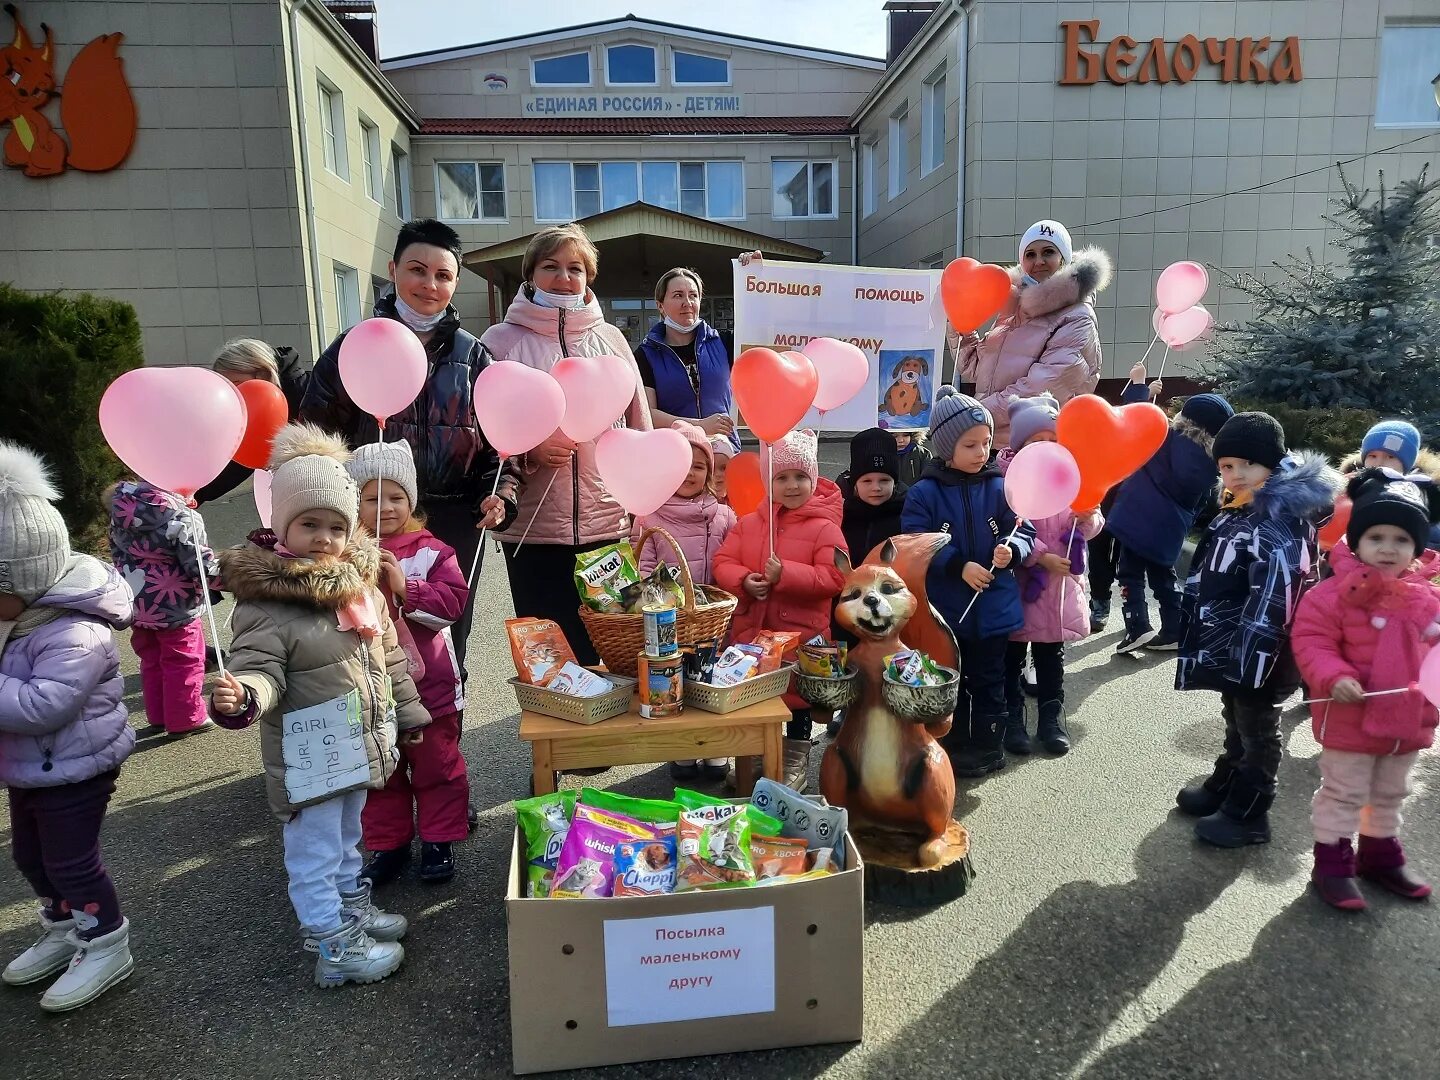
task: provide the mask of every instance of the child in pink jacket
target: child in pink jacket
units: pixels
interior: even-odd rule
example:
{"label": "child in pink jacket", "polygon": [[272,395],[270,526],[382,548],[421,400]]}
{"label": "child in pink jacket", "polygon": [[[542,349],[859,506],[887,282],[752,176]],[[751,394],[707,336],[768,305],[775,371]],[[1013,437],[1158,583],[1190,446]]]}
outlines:
{"label": "child in pink jacket", "polygon": [[[641,534],[645,527],[661,527],[679,543],[695,584],[712,584],[712,561],[737,520],[735,512],[717,498],[713,485],[716,469],[716,450],[699,427],[684,420],[676,420],[672,426],[683,434],[692,446],[692,467],[675,495],[652,514],[636,518],[632,527],[631,538],[643,574],[649,574],[660,561],[673,565],[676,560],[670,547],[663,539],[651,538],[643,550],[638,548]],[[729,758],[713,758],[698,762],[693,759],[670,762],[670,772],[675,781],[693,780],[702,773],[707,780],[723,780],[728,768]],[[717,439],[729,448],[728,439]]]}
{"label": "child in pink jacket", "polygon": [[[791,432],[771,447],[769,458],[773,502],[741,518],[714,559],[715,584],[740,597],[730,630],[733,641],[750,642],[760,630],[799,632],[802,641],[829,632],[832,603],[845,581],[835,562],[835,550],[848,553],[841,525],[843,499],[835,482],[818,475],[818,437],[807,429]],[[809,705],[795,694],[785,695],[793,714],[786,731],[786,783],[802,792],[808,778],[812,717]],[[770,516],[774,515],[774,554],[770,553]]]}
{"label": "child in pink jacket", "polygon": [[[1033,750],[1027,729],[1021,675],[1028,649],[1034,660],[1038,701],[1037,739],[1048,753],[1058,756],[1067,753],[1071,746],[1064,722],[1064,642],[1081,640],[1089,634],[1088,583],[1085,564],[1088,542],[1102,530],[1104,520],[1098,508],[1082,514],[1067,511],[1032,523],[1036,533],[1035,546],[1018,573],[1025,626],[1012,634],[1005,660],[1005,689],[1007,709],[1004,746],[1011,754],[1028,755]],[[1058,401],[1049,393],[1011,401],[1008,407],[1011,446],[997,454],[996,464],[1004,474],[1018,451],[1031,442],[1057,442]]]}
{"label": "child in pink jacket", "polygon": [[[690,472],[672,497],[653,513],[635,519],[631,532],[631,546],[638,545],[643,528],[662,527],[680,546],[696,584],[712,584],[712,561],[737,520],[735,512],[716,497],[712,484],[715,473],[716,459],[712,444],[699,427],[684,420],[676,420],[672,426],[683,434],[691,445],[692,461]],[[651,538],[643,551],[636,547],[636,554],[642,574],[648,575],[658,562],[675,563],[673,552],[663,540]]]}
{"label": "child in pink jacket", "polygon": [[[1313,882],[1324,901],[1341,910],[1361,910],[1367,905],[1357,885],[1356,874],[1400,896],[1418,900],[1428,896],[1432,887],[1408,870],[1397,832],[1418,751],[1432,745],[1439,713],[1415,686],[1423,658],[1440,640],[1440,590],[1430,581],[1440,569],[1440,556],[1424,549],[1440,493],[1370,467],[1351,479],[1348,490],[1354,505],[1344,541],[1331,551],[1333,574],[1301,599],[1290,638],[1295,658],[1315,700],[1311,706],[1314,735],[1323,748],[1320,756],[1321,786],[1313,798],[1312,821],[1315,836]],[[1359,829],[1358,857],[1351,843]]]}
{"label": "child in pink jacket", "polygon": [[[435,537],[415,514],[418,492],[416,468],[408,441],[361,445],[346,466],[360,490],[360,523],[372,532],[379,514],[381,561],[379,583],[423,705],[433,718],[420,741],[400,745],[401,763],[382,788],[369,790],[361,818],[364,846],[373,853],[360,874],[377,887],[395,879],[409,861],[417,823],[421,844],[420,881],[433,884],[450,880],[455,872],[452,843],[467,837],[469,789],[467,766],[459,746],[464,687],[451,628],[464,611],[470,591],[454,550]],[[499,518],[493,514],[484,521],[495,525]]]}

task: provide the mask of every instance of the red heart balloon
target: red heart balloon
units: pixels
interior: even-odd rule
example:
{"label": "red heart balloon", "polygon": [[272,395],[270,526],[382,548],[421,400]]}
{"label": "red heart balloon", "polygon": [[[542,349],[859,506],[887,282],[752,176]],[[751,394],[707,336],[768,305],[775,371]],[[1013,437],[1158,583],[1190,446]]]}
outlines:
{"label": "red heart balloon", "polygon": [[760,508],[765,499],[765,485],[759,456],[753,452],[743,452],[730,461],[726,474],[727,496],[730,507],[741,517]]}
{"label": "red heart balloon", "polygon": [[819,385],[818,375],[811,361],[801,353],[789,352],[782,355],[768,348],[757,347],[745,350],[735,361],[731,377],[733,394],[745,423],[760,440],[769,443],[776,442],[796,426],[813,404]]}
{"label": "red heart balloon", "polygon": [[1011,294],[1012,284],[1009,274],[1001,267],[991,264],[981,264],[966,256],[948,263],[942,274],[940,289],[943,304],[952,326],[960,333],[971,333],[1001,310]]}
{"label": "red heart balloon", "polygon": [[1143,466],[1163,444],[1169,429],[1168,419],[1161,409],[1150,403],[1133,403],[1116,408],[1095,394],[1074,397],[1061,408],[1057,423],[1057,441],[1074,455],[1081,474],[1081,488],[1070,507],[1079,513],[1099,506],[1108,490]]}
{"label": "red heart balloon", "polygon": [[250,469],[264,469],[268,466],[272,442],[276,434],[288,421],[288,404],[280,388],[262,379],[252,379],[238,385],[236,389],[247,407],[245,432],[240,444],[233,456],[233,460]]}
{"label": "red heart balloon", "polygon": [[1348,496],[1342,494],[1337,498],[1332,516],[1318,532],[1319,547],[1323,551],[1329,551],[1345,536],[1352,513],[1352,503]]}

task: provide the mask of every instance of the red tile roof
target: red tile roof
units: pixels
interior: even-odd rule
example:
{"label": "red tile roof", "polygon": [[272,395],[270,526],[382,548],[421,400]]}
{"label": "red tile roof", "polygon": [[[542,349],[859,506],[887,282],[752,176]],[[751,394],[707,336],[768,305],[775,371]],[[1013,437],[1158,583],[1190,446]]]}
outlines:
{"label": "red tile roof", "polygon": [[677,134],[732,135],[781,134],[795,135],[840,136],[853,133],[849,118],[844,116],[785,117],[684,117],[471,118],[422,120],[421,135],[505,136],[510,135],[580,135],[621,136]]}

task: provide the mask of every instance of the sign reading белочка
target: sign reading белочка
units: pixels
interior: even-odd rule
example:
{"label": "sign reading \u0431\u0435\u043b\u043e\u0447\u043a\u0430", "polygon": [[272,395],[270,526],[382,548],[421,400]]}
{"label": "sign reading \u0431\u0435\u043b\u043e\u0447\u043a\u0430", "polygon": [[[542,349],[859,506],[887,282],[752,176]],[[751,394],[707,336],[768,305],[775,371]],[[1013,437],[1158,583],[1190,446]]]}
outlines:
{"label": "sign reading \u0431\u0435\u043b\u043e\u0447\u043a\u0430", "polygon": [[522,98],[522,110],[528,116],[578,117],[595,116],[670,116],[741,115],[743,107],[743,94],[665,94],[621,93],[598,94],[576,92],[567,94],[528,95]]}
{"label": "sign reading \u0431\u0435\u043b\u043e\u0447\u043a\u0430", "polygon": [[618,1027],[775,1011],[775,970],[774,907],[766,907],[656,918],[605,920],[604,935],[608,1025]]}

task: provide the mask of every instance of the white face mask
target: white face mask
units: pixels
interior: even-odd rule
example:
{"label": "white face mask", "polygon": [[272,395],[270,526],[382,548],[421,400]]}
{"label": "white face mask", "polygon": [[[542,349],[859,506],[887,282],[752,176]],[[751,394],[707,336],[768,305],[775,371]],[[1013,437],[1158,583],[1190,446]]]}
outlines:
{"label": "white face mask", "polygon": [[394,298],[396,311],[403,323],[415,333],[424,333],[435,329],[447,314],[445,308],[432,315],[424,315],[409,306],[396,291]]}
{"label": "white face mask", "polygon": [[537,305],[554,309],[577,310],[585,305],[585,294],[561,294],[551,293],[539,288],[532,283],[533,300]]}
{"label": "white face mask", "polygon": [[1022,283],[1029,286],[1038,285],[1040,282],[1028,273],[1022,274]]}
{"label": "white face mask", "polygon": [[666,326],[678,333],[682,333],[686,334],[694,332],[697,328],[700,322],[698,317],[693,320],[689,325],[683,325],[667,316],[663,316],[663,321]]}

